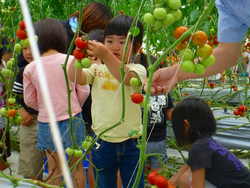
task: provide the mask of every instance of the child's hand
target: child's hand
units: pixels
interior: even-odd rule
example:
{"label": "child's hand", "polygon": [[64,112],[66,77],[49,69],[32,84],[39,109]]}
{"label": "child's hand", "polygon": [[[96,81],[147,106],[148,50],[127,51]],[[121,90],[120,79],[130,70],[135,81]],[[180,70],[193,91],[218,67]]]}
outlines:
{"label": "child's hand", "polygon": [[33,117],[26,111],[22,108],[18,109],[18,110],[21,114],[22,115],[22,119],[21,124],[24,126],[29,126],[33,119]]}
{"label": "child's hand", "polygon": [[88,55],[89,55],[96,58],[104,59],[104,58],[107,54],[109,51],[105,45],[99,42],[88,41],[88,49],[87,51]]}

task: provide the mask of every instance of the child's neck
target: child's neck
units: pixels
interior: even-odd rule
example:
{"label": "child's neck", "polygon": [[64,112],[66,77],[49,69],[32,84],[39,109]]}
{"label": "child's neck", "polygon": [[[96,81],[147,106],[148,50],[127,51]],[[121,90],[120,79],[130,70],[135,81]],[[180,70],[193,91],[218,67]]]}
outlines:
{"label": "child's neck", "polygon": [[41,56],[42,57],[48,56],[60,53],[56,50],[52,49],[48,50],[48,51],[43,53]]}

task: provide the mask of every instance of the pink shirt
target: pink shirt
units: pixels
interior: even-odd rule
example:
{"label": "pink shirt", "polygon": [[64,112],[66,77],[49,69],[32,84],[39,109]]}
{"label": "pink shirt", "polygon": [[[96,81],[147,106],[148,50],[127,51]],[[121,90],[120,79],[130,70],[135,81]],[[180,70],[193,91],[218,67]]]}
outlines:
{"label": "pink shirt", "polygon": [[[49,56],[41,57],[41,59],[46,77],[48,86],[53,108],[55,113],[56,121],[61,121],[69,118],[68,112],[68,98],[67,89],[66,85],[64,72],[62,68],[62,64],[64,64],[66,58],[66,54],[59,53],[54,55]],[[38,121],[43,122],[49,122],[49,119],[46,108],[40,85],[36,68],[36,63],[38,63],[34,61],[26,66],[23,74],[24,80],[23,79],[24,93],[24,100],[27,106],[31,107],[38,111]],[[73,116],[81,112],[83,103],[84,103],[88,96],[90,91],[88,85],[82,86],[76,85],[68,79],[70,88],[72,90],[71,95],[71,110]],[[74,56],[69,56],[67,67],[70,63],[73,60]]]}

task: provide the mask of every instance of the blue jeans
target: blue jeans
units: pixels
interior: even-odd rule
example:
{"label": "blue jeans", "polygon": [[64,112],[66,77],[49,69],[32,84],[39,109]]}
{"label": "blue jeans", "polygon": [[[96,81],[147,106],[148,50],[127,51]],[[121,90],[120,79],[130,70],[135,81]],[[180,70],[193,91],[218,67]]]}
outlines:
{"label": "blue jeans", "polygon": [[[138,165],[140,153],[140,149],[137,148],[137,139],[129,139],[120,143],[112,143],[104,141],[100,139],[96,142],[99,144],[99,148],[96,144],[92,149],[92,161],[98,170],[99,168],[98,175],[98,180],[97,180],[99,188],[106,188],[108,187],[113,188],[117,187],[117,174],[118,168],[120,171],[121,178],[122,182],[124,188],[129,188],[133,186],[137,173],[138,169]],[[140,188],[144,188],[144,168],[139,183],[137,187]],[[95,171],[95,176],[97,175]]]}

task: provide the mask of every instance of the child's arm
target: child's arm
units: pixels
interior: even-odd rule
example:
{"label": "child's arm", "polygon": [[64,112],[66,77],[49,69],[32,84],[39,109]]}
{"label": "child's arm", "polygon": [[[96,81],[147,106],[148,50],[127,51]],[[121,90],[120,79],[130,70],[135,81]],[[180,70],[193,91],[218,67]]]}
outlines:
{"label": "child's arm", "polygon": [[18,110],[22,116],[22,120],[21,123],[23,126],[29,126],[33,119],[33,117],[26,111],[22,108],[19,108]]}
{"label": "child's arm", "polygon": [[[100,58],[102,61],[107,67],[113,76],[120,82],[121,82],[121,79],[120,68],[122,64],[122,62],[114,56],[110,50],[104,45],[102,43],[96,42],[88,41],[88,48],[87,53],[92,56],[95,56],[96,58]],[[127,72],[129,69],[125,64],[124,68],[126,73],[125,78],[125,85],[130,86],[130,80],[132,77],[136,77],[136,74],[133,72]]]}
{"label": "child's arm", "polygon": [[[182,181],[182,182],[186,184],[187,185],[191,184],[189,182],[189,181],[191,173],[191,171],[190,167],[186,164],[184,164],[177,173],[170,178],[169,180],[176,188],[179,184],[180,186],[180,180],[182,176]],[[184,181],[187,181],[185,182],[187,183],[183,182]],[[183,176],[184,174],[185,176],[185,177]]]}
{"label": "child's arm", "polygon": [[166,112],[166,120],[169,121],[171,120],[172,112],[173,109],[171,108],[169,109],[167,109]]}
{"label": "child's arm", "polygon": [[194,170],[192,173],[192,182],[193,188],[204,188],[205,186],[205,168],[201,168],[201,169]]}
{"label": "child's arm", "polygon": [[81,70],[75,69],[74,64],[76,60],[75,57],[70,64],[69,67],[68,72],[68,76],[71,81],[77,84],[84,85],[86,85],[86,76],[83,70]]}

